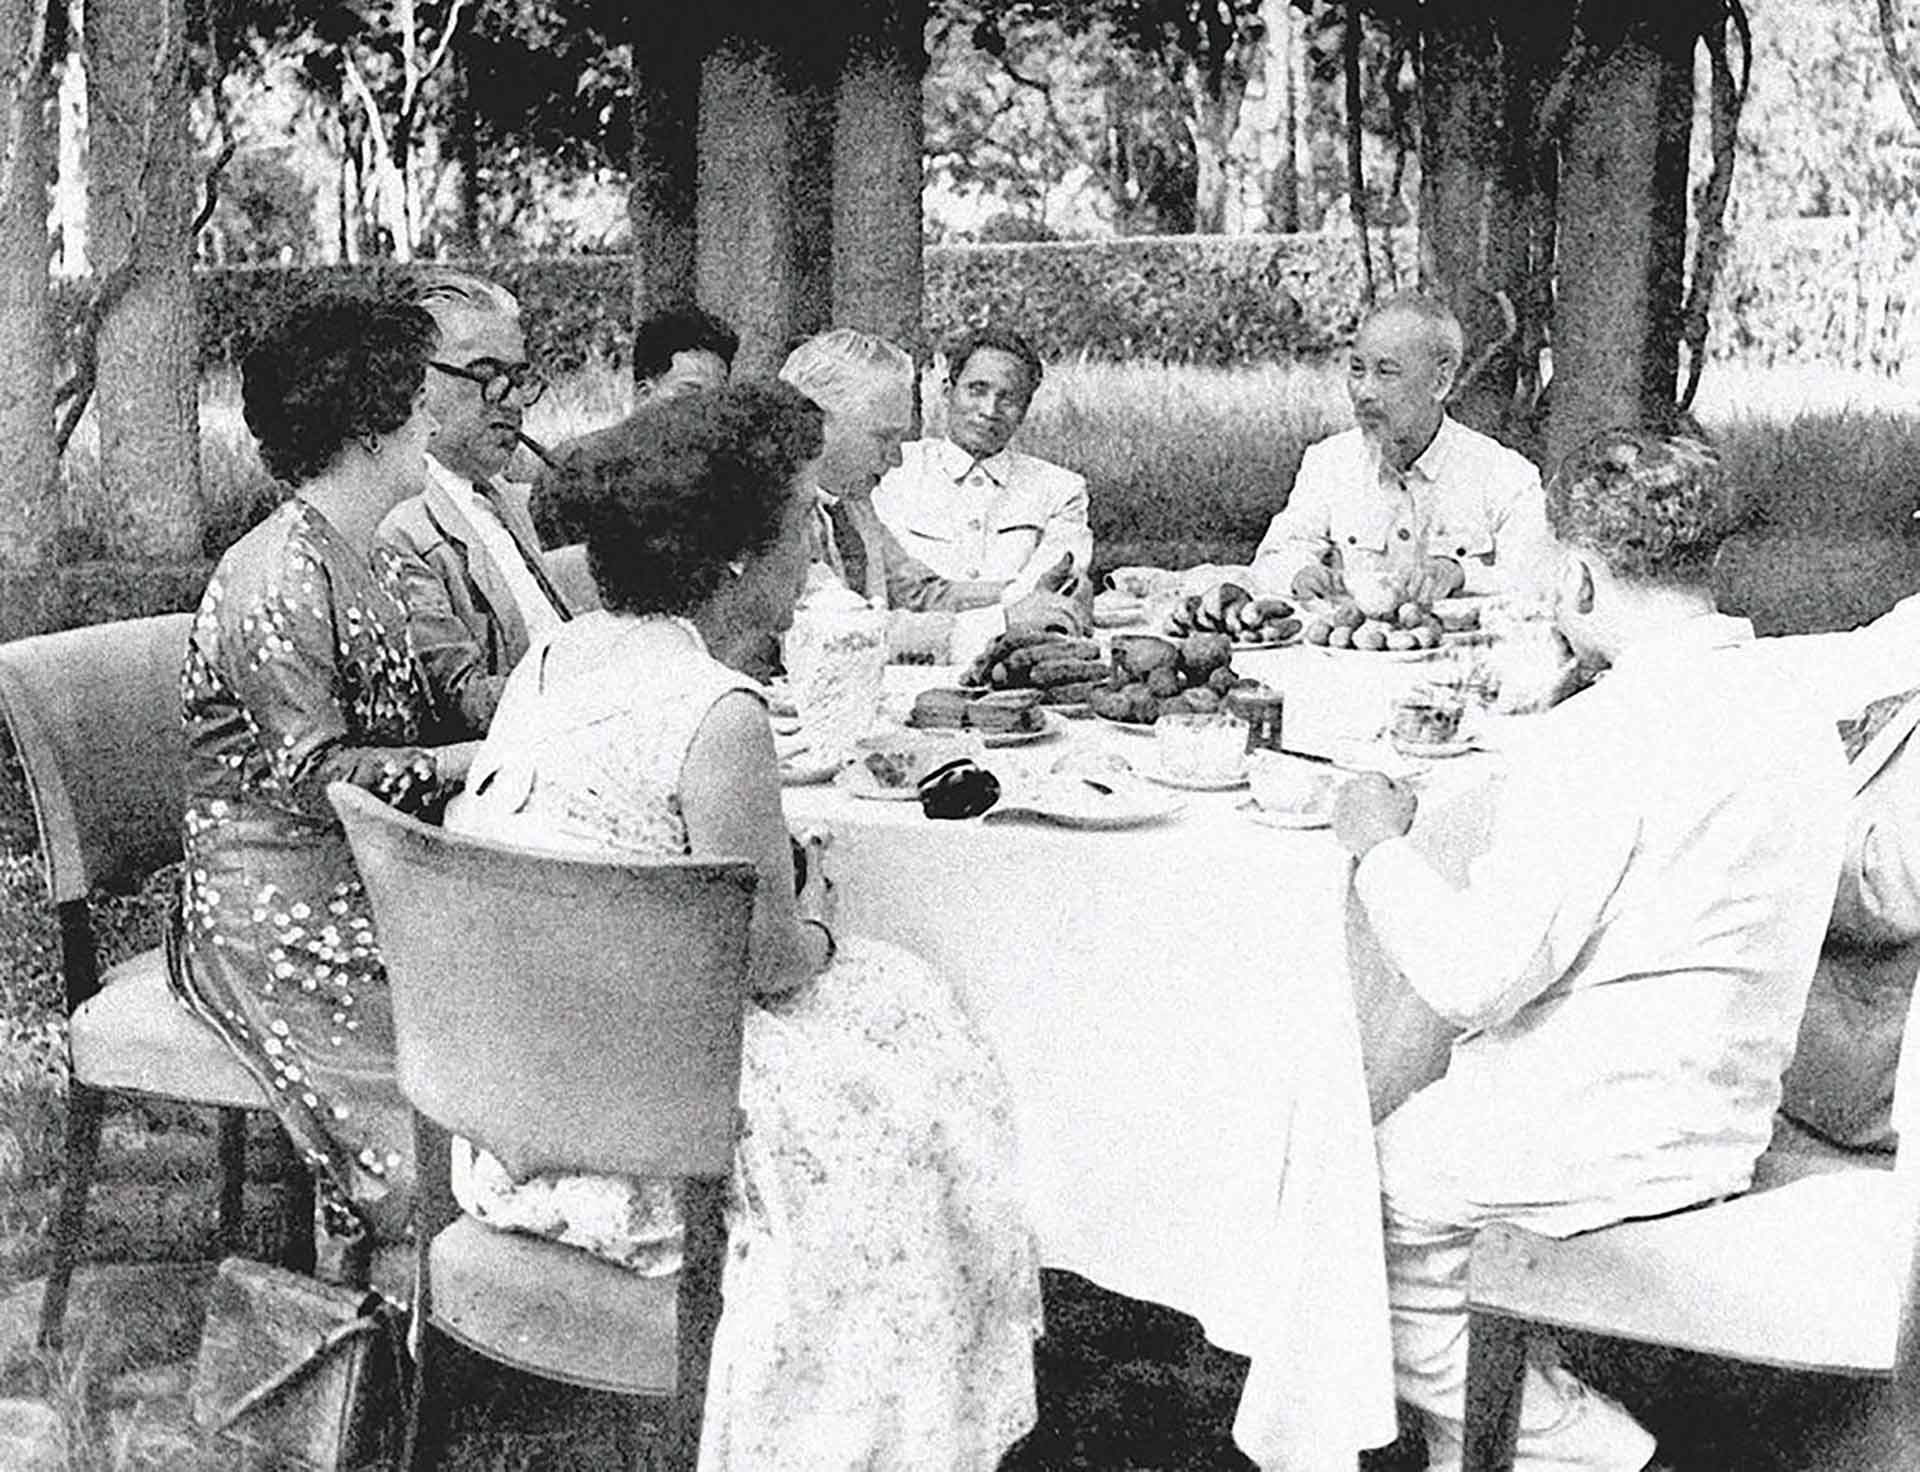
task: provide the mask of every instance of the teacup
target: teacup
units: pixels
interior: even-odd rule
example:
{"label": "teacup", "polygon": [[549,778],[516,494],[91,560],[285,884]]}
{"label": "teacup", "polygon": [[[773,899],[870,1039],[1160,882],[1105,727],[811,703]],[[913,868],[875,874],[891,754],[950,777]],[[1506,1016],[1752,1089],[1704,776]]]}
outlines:
{"label": "teacup", "polygon": [[1107,585],[1116,592],[1138,598],[1149,599],[1167,596],[1178,590],[1180,577],[1178,573],[1152,566],[1127,566],[1113,569],[1106,576]]}
{"label": "teacup", "polygon": [[1253,800],[1262,810],[1295,815],[1319,810],[1329,802],[1340,774],[1332,767],[1306,761],[1279,751],[1257,749],[1248,755],[1248,774]]}

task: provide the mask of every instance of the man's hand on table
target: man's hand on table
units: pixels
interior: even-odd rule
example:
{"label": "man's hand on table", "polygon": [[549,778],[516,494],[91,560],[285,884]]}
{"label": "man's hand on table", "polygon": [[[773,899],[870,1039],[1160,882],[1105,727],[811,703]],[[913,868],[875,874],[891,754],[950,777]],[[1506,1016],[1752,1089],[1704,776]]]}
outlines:
{"label": "man's hand on table", "polygon": [[1381,842],[1405,835],[1411,828],[1419,801],[1411,789],[1379,773],[1362,773],[1346,781],[1336,795],[1331,821],[1337,839],[1357,858],[1362,858]]}
{"label": "man's hand on table", "polygon": [[1296,599],[1331,599],[1345,593],[1346,589],[1340,568],[1314,563],[1303,568],[1295,574],[1290,590]]}
{"label": "man's hand on table", "polygon": [[1411,599],[1430,606],[1436,601],[1454,596],[1464,586],[1465,574],[1463,566],[1453,558],[1435,555],[1427,557],[1411,584],[1408,595]]}
{"label": "man's hand on table", "polygon": [[1072,553],[1067,553],[1038,579],[1033,592],[1007,606],[1005,616],[1008,631],[1031,630],[1083,635],[1091,629],[1091,583],[1076,569]]}

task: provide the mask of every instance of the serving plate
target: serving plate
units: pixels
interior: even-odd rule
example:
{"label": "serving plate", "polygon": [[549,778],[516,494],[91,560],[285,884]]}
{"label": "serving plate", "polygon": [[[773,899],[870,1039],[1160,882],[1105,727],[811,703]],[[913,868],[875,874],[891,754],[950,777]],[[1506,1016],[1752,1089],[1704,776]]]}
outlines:
{"label": "serving plate", "polygon": [[1039,707],[1043,717],[1043,724],[1036,730],[989,732],[973,726],[917,725],[910,717],[903,723],[907,729],[919,732],[944,734],[978,739],[985,748],[996,749],[1029,745],[1058,735],[1063,729],[1064,717],[1058,707]]}
{"label": "serving plate", "polygon": [[1095,712],[1093,718],[1113,728],[1140,736],[1153,737],[1155,728],[1153,723],[1141,723],[1115,720]]}
{"label": "serving plate", "polygon": [[1234,653],[1246,653],[1293,648],[1304,642],[1303,631],[1296,631],[1295,634],[1283,640],[1268,642],[1245,641],[1237,640],[1232,643],[1231,647]]}
{"label": "serving plate", "polygon": [[1341,659],[1355,659],[1403,663],[1417,663],[1444,657],[1448,647],[1443,634],[1443,644],[1431,649],[1401,650],[1363,650],[1351,648],[1339,648],[1328,645],[1306,645],[1322,654]]}
{"label": "serving plate", "polygon": [[985,732],[975,728],[967,728],[969,733],[978,736],[985,747],[995,749],[1030,745],[1059,735],[1064,728],[1063,724],[1064,718],[1051,708],[1043,708],[1044,722],[1040,729],[1029,731]]}
{"label": "serving plate", "polygon": [[1110,830],[1143,826],[1169,819],[1184,811],[1185,803],[1173,795],[1124,778],[1090,780],[1072,775],[1054,775],[1041,779],[1037,785],[1007,795],[983,816],[983,822],[1012,817],[1029,817],[1064,827],[1093,830]]}

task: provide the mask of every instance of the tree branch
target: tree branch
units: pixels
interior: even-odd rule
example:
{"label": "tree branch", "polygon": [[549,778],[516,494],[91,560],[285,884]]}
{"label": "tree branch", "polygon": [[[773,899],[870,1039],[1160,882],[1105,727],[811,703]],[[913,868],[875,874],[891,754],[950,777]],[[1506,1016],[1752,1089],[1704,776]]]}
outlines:
{"label": "tree branch", "polygon": [[[1718,24],[1708,28],[1704,36],[1711,63],[1711,171],[1700,195],[1694,266],[1683,312],[1681,338],[1688,351],[1687,383],[1678,403],[1683,411],[1692,407],[1704,368],[1712,291],[1723,262],[1727,240],[1724,221],[1735,166],[1738,123],[1745,104],[1751,72],[1752,47],[1750,27],[1741,0],[1728,0]],[[1737,84],[1730,64],[1727,33],[1729,25],[1738,33],[1742,52],[1742,70]]]}
{"label": "tree branch", "polygon": [[1901,52],[1898,35],[1900,24],[1895,11],[1894,0],[1878,0],[1878,26],[1884,52],[1897,88],[1910,117],[1920,126],[1920,96],[1916,93],[1910,69]]}
{"label": "tree branch", "polygon": [[24,100],[33,79],[44,63],[48,0],[34,0],[20,56],[13,64],[12,83],[13,89],[5,125],[4,139],[0,141],[0,201],[10,200],[13,194],[21,140],[27,123]]}

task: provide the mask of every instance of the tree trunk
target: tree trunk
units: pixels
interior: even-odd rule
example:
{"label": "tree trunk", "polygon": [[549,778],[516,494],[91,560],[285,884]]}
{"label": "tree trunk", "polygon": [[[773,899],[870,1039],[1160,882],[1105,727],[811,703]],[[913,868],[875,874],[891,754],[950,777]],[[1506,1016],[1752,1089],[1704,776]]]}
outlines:
{"label": "tree trunk", "polygon": [[1548,457],[1555,463],[1590,434],[1613,424],[1664,424],[1671,414],[1676,386],[1685,265],[1688,154],[1693,106],[1692,31],[1682,26],[1634,28],[1609,49],[1574,95],[1561,154],[1557,231],[1557,290],[1552,326],[1554,373],[1547,436]]}
{"label": "tree trunk", "polygon": [[742,339],[735,370],[743,375],[776,371],[798,315],[792,188],[795,169],[793,119],[797,106],[778,56],[767,42],[728,35],[707,55],[702,68],[698,115],[697,280],[700,298],[734,325]]}
{"label": "tree trunk", "polygon": [[[793,162],[791,189],[796,292],[787,346],[836,324],[835,278],[837,127],[836,121],[848,23],[829,0],[817,0],[813,24],[786,38],[782,48],[795,106],[791,115]],[[807,7],[797,6],[796,13],[805,15]]]}
{"label": "tree trunk", "polygon": [[453,44],[454,83],[451,128],[456,169],[457,204],[455,234],[452,244],[454,254],[470,260],[481,257],[480,199],[480,160],[479,137],[473,100],[472,51],[473,27],[462,28]]}
{"label": "tree trunk", "polygon": [[1434,7],[1422,41],[1420,88],[1421,197],[1419,211],[1419,253],[1421,286],[1448,300],[1461,320],[1466,336],[1466,357],[1450,411],[1473,427],[1491,432],[1500,426],[1513,400],[1514,357],[1501,346],[1511,333],[1499,297],[1509,284],[1495,279],[1491,259],[1498,230],[1513,227],[1511,219],[1495,220],[1496,194],[1501,182],[1504,78],[1493,31],[1479,6]]}
{"label": "tree trunk", "polygon": [[0,357],[9,367],[0,378],[0,572],[27,569],[39,564],[49,543],[59,502],[53,424],[53,353],[48,278],[47,196],[49,153],[46,123],[47,79],[44,3],[16,4],[0,9],[0,56],[7,60],[0,78]]}
{"label": "tree trunk", "polygon": [[774,10],[735,0],[722,10],[721,37],[707,53],[701,72],[696,213],[696,278],[700,300],[732,321],[742,339],[735,371],[744,374],[773,372],[795,340],[827,326],[832,314],[832,233],[833,78],[838,72],[838,27],[828,0]]}
{"label": "tree trunk", "polygon": [[56,240],[56,274],[65,277],[83,277],[89,269],[86,230],[86,99],[85,74],[77,19],[71,18],[65,37],[49,36],[49,53],[65,55],[56,91],[57,141],[53,203],[53,227]]}
{"label": "tree trunk", "polygon": [[197,420],[197,349],[189,231],[194,205],[187,132],[184,0],[92,0],[87,13],[85,36],[90,125],[89,231],[98,286],[115,297],[100,324],[96,396],[102,480],[108,495],[127,510],[131,553],[166,560],[197,555],[200,489]]}
{"label": "tree trunk", "polygon": [[1209,96],[1197,78],[1191,90],[1190,104],[1192,113],[1191,137],[1195,163],[1193,230],[1199,234],[1224,234],[1227,213],[1228,161],[1232,134],[1237,123],[1238,107]]}
{"label": "tree trunk", "polygon": [[866,13],[871,22],[851,41],[840,79],[834,132],[832,290],[835,325],[861,328],[896,342],[922,360],[927,352],[922,318],[923,228],[921,211],[925,0],[884,0]]}
{"label": "tree trunk", "polygon": [[1303,114],[1309,102],[1301,88],[1306,70],[1296,64],[1296,52],[1306,49],[1299,16],[1290,0],[1263,0],[1262,21],[1265,29],[1264,67],[1267,95],[1277,134],[1278,154],[1265,184],[1268,229],[1292,234],[1303,228],[1303,194],[1301,176],[1305,144]]}
{"label": "tree trunk", "polygon": [[631,308],[635,324],[660,311],[692,304],[696,293],[696,219],[697,147],[704,38],[687,7],[662,3],[635,4],[632,19],[632,160],[628,207],[632,241]]}

